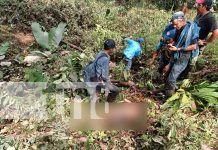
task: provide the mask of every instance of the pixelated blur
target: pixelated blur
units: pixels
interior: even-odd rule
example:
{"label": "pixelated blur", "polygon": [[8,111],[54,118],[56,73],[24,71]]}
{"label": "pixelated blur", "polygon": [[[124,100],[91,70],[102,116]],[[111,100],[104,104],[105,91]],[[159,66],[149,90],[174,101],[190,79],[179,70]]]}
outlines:
{"label": "pixelated blur", "polygon": [[127,130],[125,129],[139,130],[146,129],[147,113],[147,108],[145,103],[72,103],[71,116],[71,126],[72,130],[120,130],[122,129]]}
{"label": "pixelated blur", "polygon": [[[74,130],[103,130],[126,129],[146,129],[147,110],[146,103],[106,103],[108,102],[100,103],[95,102],[91,99],[97,96],[95,90],[97,84],[93,84],[88,87],[82,82],[76,82],[74,83],[62,83],[56,86],[56,90],[53,94],[52,92],[56,107],[53,112],[55,116],[61,115],[64,120],[69,119],[66,123],[70,123],[71,129]],[[49,115],[48,106],[47,102],[50,101],[50,98],[44,90],[47,88],[47,83],[40,82],[36,83],[24,82],[15,83],[11,82],[0,82],[0,117],[3,119],[33,119],[37,121],[47,120]],[[86,89],[89,93],[89,98],[90,98],[88,102],[84,102],[79,95],[74,92],[77,89]],[[69,90],[70,88],[73,92],[74,96],[70,97],[65,95],[65,90]],[[65,107],[66,105],[70,109],[67,117],[66,115],[67,111]],[[70,99],[68,103],[65,103],[65,98]]]}

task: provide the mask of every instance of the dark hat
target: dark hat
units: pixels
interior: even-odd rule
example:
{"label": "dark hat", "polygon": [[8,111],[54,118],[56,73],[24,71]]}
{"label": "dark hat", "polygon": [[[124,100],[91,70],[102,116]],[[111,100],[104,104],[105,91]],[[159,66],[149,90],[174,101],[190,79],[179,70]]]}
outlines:
{"label": "dark hat", "polygon": [[140,43],[144,42],[144,38],[139,38],[138,41]]}
{"label": "dark hat", "polygon": [[203,4],[210,7],[212,6],[213,0],[196,0],[195,2],[198,4]]}
{"label": "dark hat", "polygon": [[171,23],[173,20],[180,19],[185,19],[185,16],[183,12],[181,11],[177,11],[179,12],[174,13],[171,19]]}
{"label": "dark hat", "polygon": [[168,41],[174,38],[176,34],[176,29],[172,26],[168,26],[168,28],[163,32],[162,36],[164,41]]}
{"label": "dark hat", "polygon": [[116,48],[115,41],[112,39],[107,39],[104,43],[104,49]]}

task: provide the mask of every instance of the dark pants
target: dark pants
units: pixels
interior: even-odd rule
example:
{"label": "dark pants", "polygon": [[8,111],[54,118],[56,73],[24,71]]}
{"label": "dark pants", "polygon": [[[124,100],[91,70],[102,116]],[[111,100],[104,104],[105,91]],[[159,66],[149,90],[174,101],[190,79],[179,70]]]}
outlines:
{"label": "dark pants", "polygon": [[163,56],[161,56],[159,62],[158,72],[161,74],[163,74],[163,70],[165,66],[169,64],[169,60]]}
{"label": "dark pants", "polygon": [[158,79],[159,79],[160,82],[166,82],[167,78],[172,67],[172,65],[170,65],[169,71],[165,73],[163,71],[164,67],[166,66],[170,63],[169,59],[168,59],[163,56],[161,56],[159,62],[159,64],[158,71],[160,75]]}
{"label": "dark pants", "polygon": [[110,83],[103,83],[105,84],[99,83],[96,88],[97,93],[98,92],[101,92],[102,88],[103,89],[109,92],[108,94],[107,101],[108,102],[113,102],[117,99],[116,98],[118,95],[120,91],[120,89],[116,86]]}

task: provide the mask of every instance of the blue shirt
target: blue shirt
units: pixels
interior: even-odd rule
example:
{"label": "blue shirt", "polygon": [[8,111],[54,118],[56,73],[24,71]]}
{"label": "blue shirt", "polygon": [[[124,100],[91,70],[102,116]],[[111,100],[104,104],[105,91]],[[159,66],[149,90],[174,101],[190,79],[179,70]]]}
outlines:
{"label": "blue shirt", "polygon": [[109,66],[110,56],[105,53],[104,51],[100,51],[96,56],[95,60],[91,63],[87,65],[84,71],[84,81],[87,82],[98,82],[102,81],[105,82],[109,82],[110,78],[109,80]]}
{"label": "blue shirt", "polygon": [[140,56],[141,52],[141,47],[140,43],[130,39],[127,40],[128,45],[126,49],[124,49],[124,55],[129,59],[133,59],[131,58],[136,57]]}
{"label": "blue shirt", "polygon": [[158,44],[157,43],[156,50],[159,51],[160,51],[160,49],[164,46],[162,45],[166,44],[166,42],[174,38],[176,33],[176,28],[172,27],[174,26],[170,24],[166,26],[165,29],[162,34],[162,38]]}

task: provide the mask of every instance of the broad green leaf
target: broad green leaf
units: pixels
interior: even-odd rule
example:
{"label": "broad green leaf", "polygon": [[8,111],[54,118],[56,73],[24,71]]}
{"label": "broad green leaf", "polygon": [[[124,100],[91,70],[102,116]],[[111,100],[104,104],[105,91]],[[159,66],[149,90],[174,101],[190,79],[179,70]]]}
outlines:
{"label": "broad green leaf", "polygon": [[31,24],[33,34],[38,44],[44,48],[50,49],[49,42],[49,37],[47,32],[43,32],[41,28],[39,23],[34,22],[33,24],[32,22],[32,26]]}
{"label": "broad green leaf", "polygon": [[182,96],[181,101],[180,108],[183,108],[187,106],[191,103],[190,98],[184,93]]}
{"label": "broad green leaf", "polygon": [[218,81],[208,86],[208,88],[216,88],[214,89],[218,90]]}
{"label": "broad green leaf", "polygon": [[167,102],[175,101],[176,100],[180,98],[180,94],[177,92],[169,98],[168,97]]}
{"label": "broad green leaf", "polygon": [[65,30],[66,24],[64,23],[60,23],[57,28],[52,28],[49,33],[49,43],[56,47],[56,49],[59,45],[59,44],[61,41],[63,37],[63,34]]}
{"label": "broad green leaf", "polygon": [[2,55],[6,54],[8,49],[9,49],[10,45],[10,43],[9,42],[5,42],[5,44],[4,42],[0,48],[0,55]]}
{"label": "broad green leaf", "polygon": [[182,85],[179,87],[183,89],[186,88],[190,87],[190,80],[189,79],[185,79],[184,81],[183,79]]}

